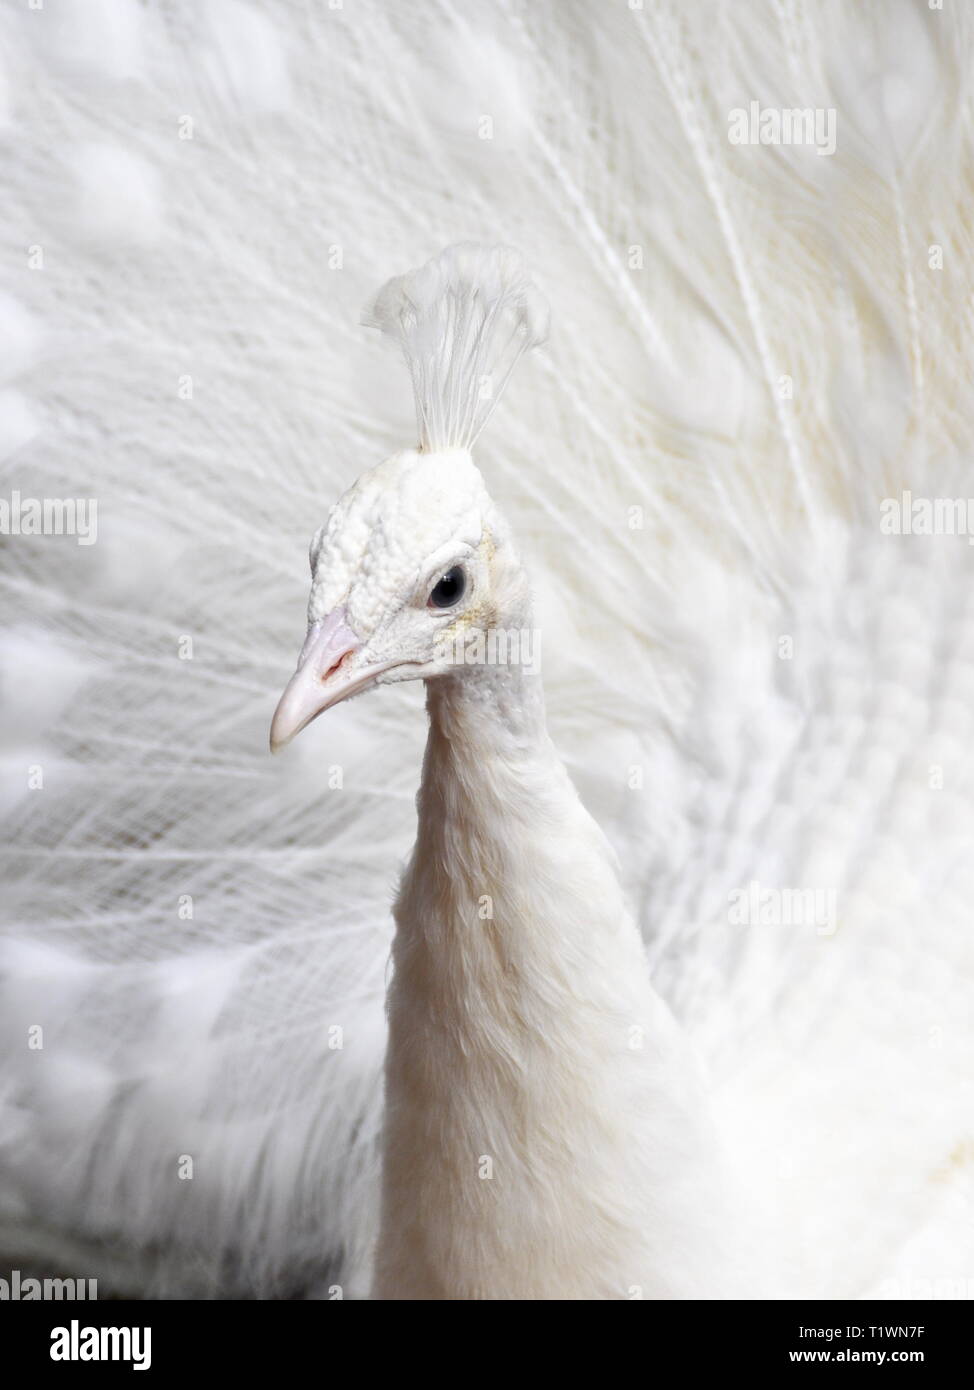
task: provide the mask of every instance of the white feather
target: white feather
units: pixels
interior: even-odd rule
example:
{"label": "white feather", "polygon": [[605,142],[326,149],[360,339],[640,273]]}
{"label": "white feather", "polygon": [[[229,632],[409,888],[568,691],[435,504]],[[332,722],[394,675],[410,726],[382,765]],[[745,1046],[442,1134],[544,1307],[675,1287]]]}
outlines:
{"label": "white feather", "polygon": [[482,431],[523,351],[542,344],[548,332],[548,307],[527,274],[518,254],[510,248],[462,243],[448,248],[424,266],[387,282],[365,320],[391,337],[401,347],[413,386],[421,448],[426,451],[469,450]]}
{"label": "white feather", "polygon": [[[971,1289],[972,1237],[956,1216],[972,1195],[970,847],[974,842],[972,549],[961,539],[881,536],[877,511],[884,496],[970,494],[972,342],[962,305],[974,271],[969,212],[971,16],[909,5],[600,8],[577,3],[446,11],[430,5],[277,8],[257,3],[86,7],[84,45],[67,4],[6,12],[4,115],[18,155],[5,166],[8,423],[0,495],[97,496],[100,539],[3,537],[2,734],[5,947],[0,1002],[0,1169],[4,1262],[57,1263],[125,1290],[168,1293],[365,1291],[375,1224],[384,988],[396,867],[409,846],[424,727],[417,690],[392,688],[333,712],[304,735],[303,758],[268,760],[265,727],[298,638],[307,536],[355,475],[411,438],[409,392],[355,321],[381,275],[462,237],[515,244],[541,273],[555,316],[550,346],[510,394],[479,459],[528,554],[539,597],[550,727],[584,800],[614,845],[648,945],[655,983],[701,1053],[726,1148],[772,1218],[767,1263],[790,1261],[796,1289],[813,1294],[924,1293],[939,1276]],[[750,102],[837,108],[837,154],[727,142],[727,112]],[[731,924],[728,896],[751,883],[837,890],[837,933]],[[63,703],[48,694],[58,652],[73,687]],[[112,187],[110,147],[137,184]]]}

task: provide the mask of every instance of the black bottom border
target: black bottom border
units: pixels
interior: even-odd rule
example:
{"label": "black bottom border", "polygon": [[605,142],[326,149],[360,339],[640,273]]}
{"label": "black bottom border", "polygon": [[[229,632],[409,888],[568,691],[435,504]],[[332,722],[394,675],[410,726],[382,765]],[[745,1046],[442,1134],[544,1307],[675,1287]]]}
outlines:
{"label": "black bottom border", "polygon": [[[600,1304],[507,1304],[500,1310],[446,1311],[431,1304],[312,1302],[0,1302],[0,1330],[6,1364],[17,1363],[22,1385],[37,1372],[66,1381],[77,1375],[132,1374],[141,1359],[142,1373],[168,1380],[189,1372],[283,1373],[298,1363],[329,1379],[354,1356],[351,1369],[375,1374],[377,1356],[387,1349],[401,1375],[457,1379],[489,1368],[499,1377],[549,1374],[551,1352],[564,1364],[581,1351],[594,1356],[603,1374],[619,1370],[619,1352],[650,1362],[646,1369],[745,1373],[753,1368],[782,1372],[798,1367],[871,1366],[885,1372],[934,1367],[946,1374],[963,1361],[971,1339],[971,1302],[647,1302],[619,1311]],[[537,1347],[533,1370],[502,1334],[508,1320]],[[457,1331],[477,1339],[472,1365],[468,1349],[450,1352],[431,1338]],[[605,1330],[638,1335],[639,1345],[605,1341]],[[117,1348],[130,1359],[99,1359]],[[560,1325],[566,1307],[573,1321],[569,1330]],[[100,1358],[82,1359],[95,1350]],[[120,1329],[102,1336],[100,1329]]]}

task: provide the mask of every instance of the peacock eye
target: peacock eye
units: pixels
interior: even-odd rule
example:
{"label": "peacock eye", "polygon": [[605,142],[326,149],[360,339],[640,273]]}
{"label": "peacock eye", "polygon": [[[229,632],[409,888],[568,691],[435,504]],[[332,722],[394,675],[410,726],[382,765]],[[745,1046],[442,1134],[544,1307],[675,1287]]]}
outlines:
{"label": "peacock eye", "polygon": [[462,566],[454,566],[441,577],[431,591],[428,602],[429,607],[444,609],[451,607],[457,603],[463,595],[466,587],[466,578]]}

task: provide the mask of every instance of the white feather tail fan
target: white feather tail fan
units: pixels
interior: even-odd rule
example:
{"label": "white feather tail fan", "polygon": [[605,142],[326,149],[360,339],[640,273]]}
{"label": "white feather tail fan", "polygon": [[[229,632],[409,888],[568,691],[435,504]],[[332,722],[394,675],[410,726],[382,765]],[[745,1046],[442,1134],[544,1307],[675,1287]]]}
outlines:
{"label": "white feather tail fan", "polygon": [[548,305],[528,274],[519,254],[510,247],[464,242],[447,248],[424,266],[388,281],[366,315],[365,323],[380,329],[400,345],[412,379],[421,449],[427,452],[457,448],[470,449],[486,424],[523,352],[544,342],[548,331]]}

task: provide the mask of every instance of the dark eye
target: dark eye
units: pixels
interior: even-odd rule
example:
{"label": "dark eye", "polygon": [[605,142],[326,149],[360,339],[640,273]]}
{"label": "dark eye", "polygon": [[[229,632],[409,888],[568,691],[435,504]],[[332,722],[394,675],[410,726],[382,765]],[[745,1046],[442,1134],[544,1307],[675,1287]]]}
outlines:
{"label": "dark eye", "polygon": [[466,587],[466,578],[462,566],[454,566],[441,577],[431,591],[428,602],[429,606],[442,609],[451,607],[457,603],[463,595]]}

